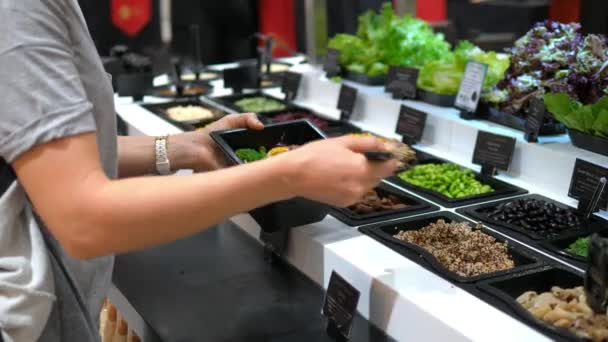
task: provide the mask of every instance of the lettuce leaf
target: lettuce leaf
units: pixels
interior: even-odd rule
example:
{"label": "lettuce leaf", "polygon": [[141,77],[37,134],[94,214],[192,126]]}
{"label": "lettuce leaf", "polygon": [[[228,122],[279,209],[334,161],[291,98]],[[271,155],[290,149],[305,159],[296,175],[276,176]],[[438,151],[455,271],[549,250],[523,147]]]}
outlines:
{"label": "lettuce leaf", "polygon": [[378,13],[367,11],[358,18],[358,27],[356,35],[338,34],[330,40],[328,46],[341,52],[340,62],[343,67],[352,71],[363,72],[371,76],[387,74],[389,65],[420,67],[429,62],[442,59],[449,54],[450,46],[445,40],[443,35],[434,33],[426,22],[408,16],[402,17],[395,15],[391,3],[387,1]]}
{"label": "lettuce leaf", "polygon": [[503,78],[505,72],[509,67],[509,56],[492,52],[485,52],[478,47],[467,41],[462,41],[457,46],[452,53],[448,54],[443,60],[435,61],[425,64],[420,70],[418,82],[418,86],[425,90],[441,94],[450,95],[456,94],[460,85],[463,76],[467,61],[472,60],[480,62],[488,65],[487,73],[484,82],[483,89],[487,90],[495,86],[499,80]]}
{"label": "lettuce leaf", "polygon": [[568,94],[562,93],[550,93],[544,95],[544,101],[548,111],[552,113],[557,120],[563,123],[566,127],[589,134],[608,138],[608,96],[605,96],[594,104],[584,105],[580,102],[571,98]]}

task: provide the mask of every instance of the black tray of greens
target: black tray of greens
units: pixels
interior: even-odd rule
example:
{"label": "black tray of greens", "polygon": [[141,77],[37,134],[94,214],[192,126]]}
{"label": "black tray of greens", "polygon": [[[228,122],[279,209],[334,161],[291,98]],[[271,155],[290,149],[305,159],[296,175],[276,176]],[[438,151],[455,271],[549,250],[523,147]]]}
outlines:
{"label": "black tray of greens", "polygon": [[393,209],[388,209],[376,212],[358,213],[353,209],[353,206],[345,208],[333,208],[330,214],[349,226],[359,226],[398,218],[402,218],[438,210],[439,208],[421,199],[408,194],[387,184],[382,183],[373,190],[382,198],[390,196],[396,199],[402,204],[408,207]]}
{"label": "black tray of greens", "polygon": [[[483,118],[491,122],[495,123],[521,131],[525,131],[526,122],[525,118],[501,111],[494,107],[489,107],[486,112]],[[544,136],[549,135],[557,135],[566,133],[565,127],[561,123],[557,122],[552,118],[546,118],[540,129],[539,134]]]}
{"label": "black tray of greens", "polygon": [[548,266],[543,268],[534,270],[530,270],[514,275],[507,275],[488,280],[478,283],[477,287],[483,294],[482,298],[497,308],[522,322],[532,327],[536,330],[551,337],[555,341],[589,341],[578,336],[568,330],[556,327],[551,324],[538,319],[521,305],[517,302],[517,298],[528,291],[535,291],[539,293],[550,291],[553,286],[558,286],[562,288],[570,288],[583,286],[584,280],[583,275],[572,270],[560,267],[554,267]]}
{"label": "black tray of greens", "polygon": [[[214,97],[210,99],[216,102],[239,113],[248,112],[255,112],[259,114],[270,115],[276,113],[283,112],[286,110],[301,110],[302,108],[296,106],[288,103],[283,100],[266,94],[261,92],[251,92],[253,93],[226,95],[228,96]],[[267,107],[265,108],[259,108],[255,111],[251,110],[247,110],[248,107],[239,106],[238,102],[242,100],[249,100],[257,103],[251,104],[260,107]]]}
{"label": "black tray of greens", "polygon": [[584,236],[601,229],[605,223],[599,218],[593,216],[588,223],[577,213],[575,209],[540,195],[534,194],[525,196],[472,206],[458,209],[457,212],[495,227],[505,229],[536,241],[559,238],[576,234]]}
{"label": "black tray of greens", "polygon": [[448,95],[440,94],[428,91],[421,89],[417,89],[417,100],[434,105],[444,107],[453,107],[455,102],[456,95]]}
{"label": "black tray of greens", "polygon": [[346,69],[343,73],[344,75],[344,79],[354,82],[359,83],[366,85],[373,86],[384,86],[386,82],[386,74],[377,75],[371,76],[365,73],[357,72]]}
{"label": "black tray of greens", "polygon": [[[509,240],[507,247],[515,267],[505,270],[466,277],[450,270],[445,266],[430,252],[420,246],[393,237],[401,231],[410,231],[419,230],[442,219],[447,223],[456,222],[467,222],[472,228],[476,226],[474,222],[453,213],[444,211],[445,212],[431,213],[396,221],[373,224],[360,227],[359,231],[377,240],[396,252],[415,262],[448,280],[458,283],[472,283],[506,274],[511,274],[534,268],[540,268],[543,264],[537,256],[530,253],[526,248]],[[482,232],[494,238],[498,244],[507,241],[504,237],[482,227]]]}
{"label": "black tray of greens", "polygon": [[[489,176],[486,176],[480,173],[469,170],[474,176],[475,180],[490,187],[495,191],[457,198],[451,198],[440,192],[412,184],[403,180],[398,175],[390,177],[387,180],[391,183],[415,192],[432,201],[437,203],[446,208],[451,208],[469,205],[481,202],[485,202],[493,200],[525,194],[527,193],[527,190],[523,189]],[[418,153],[418,158],[417,165],[434,164],[454,164],[441,159]],[[463,170],[467,169],[463,167],[459,168]]]}
{"label": "black tray of greens", "polygon": [[582,269],[586,268],[587,255],[589,243],[589,235],[573,234],[572,235],[541,241],[540,244],[543,248],[566,259],[570,263]]}
{"label": "black tray of greens", "polygon": [[568,133],[573,145],[583,149],[603,155],[608,157],[608,139],[602,137],[589,134],[578,131],[574,129],[568,129]]}
{"label": "black tray of greens", "polygon": [[[141,106],[158,116],[185,131],[192,131],[205,126],[206,125],[223,117],[226,113],[223,111],[199,100],[193,99],[182,99],[169,102],[154,104],[145,104]],[[213,114],[213,117],[206,119],[201,119],[180,121],[172,119],[169,115],[167,111],[171,108],[180,106],[185,107],[190,106],[201,107],[209,111]]]}
{"label": "black tray of greens", "polygon": [[[309,142],[325,138],[322,132],[306,120],[300,120],[284,123],[266,125],[263,130],[236,129],[212,132],[211,136],[231,164],[241,164],[245,163],[237,155],[236,150],[246,148],[257,149],[264,146],[268,150],[277,146],[303,145]],[[330,211],[330,207],[324,204],[299,197],[277,202],[251,210],[249,213],[265,232],[274,232],[279,230],[317,222],[322,220]]]}

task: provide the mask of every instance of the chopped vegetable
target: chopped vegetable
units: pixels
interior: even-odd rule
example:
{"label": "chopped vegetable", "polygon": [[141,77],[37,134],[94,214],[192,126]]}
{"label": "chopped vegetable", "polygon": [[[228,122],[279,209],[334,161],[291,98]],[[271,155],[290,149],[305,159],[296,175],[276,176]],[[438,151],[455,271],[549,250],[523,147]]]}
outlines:
{"label": "chopped vegetable", "polygon": [[359,17],[357,35],[339,34],[330,40],[329,47],[340,51],[340,65],[351,71],[365,73],[370,76],[383,75],[387,73],[389,65],[394,65],[414,67],[420,67],[428,62],[441,59],[449,52],[450,46],[445,40],[442,34],[434,33],[426,22],[409,16],[399,17],[395,15],[391,3],[387,2],[377,14],[369,10]]}
{"label": "chopped vegetable", "polygon": [[246,163],[252,162],[266,158],[267,152],[266,153],[266,148],[262,146],[257,150],[249,148],[237,149],[235,152],[238,158],[239,158]]}
{"label": "chopped vegetable", "polygon": [[233,103],[242,110],[246,112],[252,112],[256,113],[274,111],[286,109],[286,106],[280,101],[264,97],[258,96],[250,97],[244,98]]}
{"label": "chopped vegetable", "polygon": [[267,157],[269,157],[277,155],[282,153],[287,152],[291,149],[290,148],[286,146],[282,146],[278,147],[275,147],[270,150],[267,155]]}
{"label": "chopped vegetable", "polygon": [[567,248],[567,251],[572,254],[583,257],[587,257],[588,253],[590,238],[588,237],[584,237],[586,238],[580,238],[578,239]]}
{"label": "chopped vegetable", "polygon": [[438,192],[450,198],[460,198],[492,192],[495,191],[489,186],[483,184],[477,180],[473,171],[468,169],[464,169],[454,164],[446,163],[440,164],[421,164],[399,174],[399,178],[408,183],[420,187]]}
{"label": "chopped vegetable", "polygon": [[546,94],[544,97],[545,104],[550,112],[552,112],[556,119],[561,122],[567,127],[581,132],[601,137],[608,138],[608,96],[603,97],[597,102],[593,104],[585,105],[573,99],[567,94],[559,93],[561,94]]}

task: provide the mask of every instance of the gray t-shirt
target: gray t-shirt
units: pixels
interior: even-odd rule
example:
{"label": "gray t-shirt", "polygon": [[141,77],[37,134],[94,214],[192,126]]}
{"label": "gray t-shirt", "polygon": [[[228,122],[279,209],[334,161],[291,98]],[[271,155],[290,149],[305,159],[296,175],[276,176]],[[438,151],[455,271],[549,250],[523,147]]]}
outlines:
{"label": "gray t-shirt", "polygon": [[[0,0],[0,157],[10,163],[34,146],[59,138],[96,130],[101,161],[107,175],[115,179],[117,171],[116,123],[111,83],[100,61],[76,0]],[[98,341],[98,314],[111,280],[113,257],[104,257],[86,261],[77,260],[68,256],[37,216],[21,185],[16,181],[0,199],[0,328],[4,342],[21,341]],[[44,170],[40,170],[40,177],[45,177]]]}

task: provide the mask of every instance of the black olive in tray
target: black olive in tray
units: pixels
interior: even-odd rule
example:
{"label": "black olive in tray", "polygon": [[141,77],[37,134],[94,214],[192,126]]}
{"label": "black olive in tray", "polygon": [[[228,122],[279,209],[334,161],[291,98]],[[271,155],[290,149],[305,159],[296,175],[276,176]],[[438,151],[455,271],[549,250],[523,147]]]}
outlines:
{"label": "black olive in tray", "polygon": [[383,221],[415,215],[438,210],[439,208],[419,198],[417,198],[387,184],[381,184],[373,190],[367,193],[360,201],[353,205],[346,208],[333,208],[330,214],[342,222],[351,226],[359,226],[376,222]]}
{"label": "black olive in tray", "polygon": [[204,126],[223,117],[226,113],[223,111],[199,100],[188,100],[184,99],[175,101],[155,104],[145,104],[141,106],[165,120],[186,131],[191,131]]}
{"label": "black olive in tray", "polygon": [[476,205],[456,210],[465,215],[484,222],[498,228],[504,228],[534,240],[554,239],[572,235],[588,235],[593,232],[601,230],[606,227],[606,222],[598,217],[594,217],[587,223],[575,209],[540,195],[534,194],[496,202]]}
{"label": "black olive in tray", "polygon": [[453,282],[462,284],[471,283],[497,276],[539,267],[543,265],[538,256],[517,243],[510,241],[499,235],[458,215],[448,212],[426,214],[392,222],[384,222],[360,227],[359,231],[366,234],[384,244],[388,247],[437,274]]}
{"label": "black olive in tray", "polygon": [[546,267],[541,269],[527,271],[520,274],[506,276],[480,282],[477,286],[482,294],[482,298],[494,306],[538,331],[545,334],[555,341],[608,341],[608,316],[604,314],[595,314],[587,304],[583,287],[584,281],[583,274],[569,269],[558,267]]}

